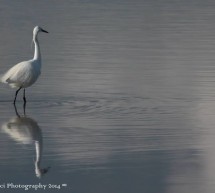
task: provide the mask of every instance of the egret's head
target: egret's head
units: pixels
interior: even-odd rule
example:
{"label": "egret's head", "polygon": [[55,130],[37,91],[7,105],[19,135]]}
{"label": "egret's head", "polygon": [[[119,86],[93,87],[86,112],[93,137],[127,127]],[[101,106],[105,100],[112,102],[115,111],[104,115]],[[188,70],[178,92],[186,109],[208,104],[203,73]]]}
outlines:
{"label": "egret's head", "polygon": [[38,34],[39,32],[43,32],[48,33],[47,31],[38,26],[36,26],[33,30],[33,32],[34,36]]}

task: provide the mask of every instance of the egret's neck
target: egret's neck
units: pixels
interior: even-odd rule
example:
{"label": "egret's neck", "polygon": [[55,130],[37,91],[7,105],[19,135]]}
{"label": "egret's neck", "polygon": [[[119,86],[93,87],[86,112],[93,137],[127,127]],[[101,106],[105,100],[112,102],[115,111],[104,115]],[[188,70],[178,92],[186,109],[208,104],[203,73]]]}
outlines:
{"label": "egret's neck", "polygon": [[32,59],[37,60],[41,61],[41,56],[39,43],[37,37],[37,35],[34,35],[33,37],[34,47],[35,45],[34,58]]}

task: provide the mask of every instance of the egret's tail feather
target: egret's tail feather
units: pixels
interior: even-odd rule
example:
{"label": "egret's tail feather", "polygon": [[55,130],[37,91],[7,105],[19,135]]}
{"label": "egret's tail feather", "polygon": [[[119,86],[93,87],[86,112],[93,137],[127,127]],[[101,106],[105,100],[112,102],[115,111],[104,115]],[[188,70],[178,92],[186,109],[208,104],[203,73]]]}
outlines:
{"label": "egret's tail feather", "polygon": [[7,80],[7,76],[6,78],[5,74],[1,74],[0,77],[0,82],[4,83],[8,83]]}
{"label": "egret's tail feather", "polygon": [[0,82],[3,83],[8,84],[13,88],[17,87],[16,83],[13,82],[9,79],[11,78],[7,78],[9,77],[5,74],[1,75],[0,76]]}

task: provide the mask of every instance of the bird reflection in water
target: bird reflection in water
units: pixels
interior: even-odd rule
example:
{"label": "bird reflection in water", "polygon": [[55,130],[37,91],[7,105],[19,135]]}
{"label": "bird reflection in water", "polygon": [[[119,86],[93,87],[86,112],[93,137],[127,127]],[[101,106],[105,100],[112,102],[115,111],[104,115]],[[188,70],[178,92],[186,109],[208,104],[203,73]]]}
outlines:
{"label": "bird reflection in water", "polygon": [[35,146],[36,156],[34,164],[35,164],[35,173],[38,178],[40,178],[49,171],[50,167],[42,168],[40,167],[41,163],[43,147],[43,143],[42,132],[36,121],[31,118],[26,116],[25,113],[25,104],[23,107],[24,112],[24,116],[20,116],[15,105],[14,104],[14,108],[17,116],[13,118],[12,118],[7,122],[2,125],[2,130],[9,135],[12,139],[21,144],[27,144],[25,145],[33,144],[34,142]]}

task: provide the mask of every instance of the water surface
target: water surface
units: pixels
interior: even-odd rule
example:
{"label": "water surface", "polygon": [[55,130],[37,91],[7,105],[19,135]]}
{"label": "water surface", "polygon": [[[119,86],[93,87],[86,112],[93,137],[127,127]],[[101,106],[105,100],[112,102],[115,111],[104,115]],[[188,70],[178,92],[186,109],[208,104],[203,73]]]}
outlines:
{"label": "water surface", "polygon": [[[41,45],[43,60],[42,75],[35,85],[27,90],[27,98],[26,117],[23,112],[21,92],[17,102],[18,117],[12,104],[15,91],[2,84],[0,88],[0,122],[1,126],[0,143],[0,184],[67,184],[67,187],[62,187],[60,192],[93,193],[97,192],[128,193],[132,192],[139,193],[200,193],[205,192],[210,193],[215,191],[214,138],[215,110],[215,75],[214,57],[215,51],[215,31],[214,27],[215,5],[212,1],[150,1],[146,0],[90,1],[41,1],[31,2],[27,1],[13,2],[2,0],[0,14],[0,60],[1,74],[18,62],[32,57],[33,53],[31,48],[32,30],[35,25],[40,25],[51,34],[40,34],[39,40]],[[47,189],[46,192],[57,192],[57,189]],[[0,189],[6,192],[15,192],[11,189]],[[32,189],[27,192],[36,192]]]}

